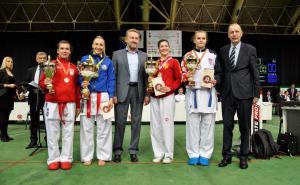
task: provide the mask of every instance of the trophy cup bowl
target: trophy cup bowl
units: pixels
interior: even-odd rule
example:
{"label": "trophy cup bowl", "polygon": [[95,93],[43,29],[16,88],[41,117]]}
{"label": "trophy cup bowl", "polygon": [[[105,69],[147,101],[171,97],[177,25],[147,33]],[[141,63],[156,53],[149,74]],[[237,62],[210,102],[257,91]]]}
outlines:
{"label": "trophy cup bowl", "polygon": [[158,61],[156,61],[151,58],[152,59],[147,60],[145,63],[145,71],[148,75],[148,79],[147,90],[148,92],[152,92],[154,91],[153,86],[152,79],[154,78],[153,76],[157,73],[158,69]]}
{"label": "trophy cup bowl", "polygon": [[[80,73],[80,74],[83,78],[84,81],[90,82],[92,80],[90,79],[97,78],[98,76],[98,69],[94,62],[93,58],[90,56],[88,57],[90,58],[83,62],[82,63],[78,62],[78,69]],[[81,91],[83,99],[86,100],[88,100],[90,95],[90,91],[89,91],[88,87],[83,87]]]}
{"label": "trophy cup bowl", "polygon": [[186,63],[186,66],[188,70],[187,72],[189,73],[188,81],[188,85],[193,87],[195,86],[195,82],[193,78],[194,73],[197,67],[198,60],[196,56],[192,54],[190,55],[185,59]]}
{"label": "trophy cup bowl", "polygon": [[[89,82],[92,78],[96,77],[95,73],[93,71],[87,70],[86,71],[86,67],[84,70],[80,71],[80,74],[83,78],[83,80]],[[82,88],[81,92],[83,96],[83,99],[88,99],[90,94],[90,92],[88,88],[89,87],[86,87]]]}
{"label": "trophy cup bowl", "polygon": [[43,70],[46,77],[45,79],[46,89],[50,92],[52,92],[53,88],[52,79],[56,71],[56,64],[50,61],[50,56],[48,56],[48,61],[44,62],[42,65],[42,70]]}

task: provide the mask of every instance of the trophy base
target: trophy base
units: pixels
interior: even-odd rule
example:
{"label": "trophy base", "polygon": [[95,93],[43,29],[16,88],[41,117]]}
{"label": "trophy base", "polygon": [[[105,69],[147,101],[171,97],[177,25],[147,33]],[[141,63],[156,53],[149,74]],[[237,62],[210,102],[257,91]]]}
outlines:
{"label": "trophy base", "polygon": [[51,90],[53,87],[53,85],[51,84],[47,84],[46,87],[46,89]]}
{"label": "trophy base", "polygon": [[188,84],[189,86],[194,87],[195,87],[195,81],[189,81]]}
{"label": "trophy base", "polygon": [[90,96],[90,93],[88,89],[82,89],[81,94],[82,92],[82,99],[84,100],[88,100]]}
{"label": "trophy base", "polygon": [[83,96],[82,99],[87,101],[88,99],[89,101],[89,96],[85,97],[87,96]]}
{"label": "trophy base", "polygon": [[47,83],[46,88],[50,94],[54,93],[53,90],[53,85],[52,84],[48,84]]}
{"label": "trophy base", "polygon": [[154,88],[152,87],[148,87],[147,90],[147,92],[152,93],[154,92]]}

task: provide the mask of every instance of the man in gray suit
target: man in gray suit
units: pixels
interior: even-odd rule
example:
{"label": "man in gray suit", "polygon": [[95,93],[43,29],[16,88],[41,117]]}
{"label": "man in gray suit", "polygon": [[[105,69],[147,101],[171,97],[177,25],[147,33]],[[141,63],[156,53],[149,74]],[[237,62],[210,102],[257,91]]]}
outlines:
{"label": "man in gray suit", "polygon": [[140,135],[141,122],[143,103],[146,105],[149,103],[149,98],[146,94],[146,90],[147,76],[144,68],[144,64],[147,59],[147,54],[137,49],[140,40],[140,36],[139,32],[135,29],[130,29],[126,32],[125,41],[127,45],[127,48],[116,51],[113,54],[112,61],[114,65],[115,72],[116,78],[116,96],[114,97],[115,109],[115,127],[114,144],[113,148],[114,152],[113,162],[121,162],[121,155],[124,149],[122,148],[127,117],[129,106],[130,104],[131,112],[131,139],[130,144],[128,150],[129,150],[130,158],[132,162],[137,162],[138,160],[137,154]]}

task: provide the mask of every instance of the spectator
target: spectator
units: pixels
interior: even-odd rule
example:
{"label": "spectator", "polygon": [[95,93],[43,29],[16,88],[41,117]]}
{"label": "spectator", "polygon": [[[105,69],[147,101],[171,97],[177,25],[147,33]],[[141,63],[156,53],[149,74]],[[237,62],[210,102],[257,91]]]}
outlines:
{"label": "spectator", "polygon": [[285,91],[284,94],[284,101],[291,101],[290,96],[288,91]]}
{"label": "spectator", "polygon": [[297,90],[295,87],[295,84],[291,84],[290,88],[288,89],[287,90],[289,97],[291,101],[295,101],[296,100]]}
{"label": "spectator", "polygon": [[4,142],[8,142],[14,138],[9,137],[7,132],[9,117],[10,114],[13,109],[14,105],[14,98],[16,91],[15,77],[14,76],[12,72],[13,68],[13,59],[10,57],[5,57],[3,60],[0,71],[0,119],[1,137],[1,141]]}
{"label": "spectator", "polygon": [[268,102],[272,103],[273,102],[273,98],[272,98],[270,90],[268,90],[267,93],[263,98],[263,102]]}
{"label": "spectator", "polygon": [[185,100],[185,96],[183,87],[181,87],[178,89],[178,93],[179,94],[175,95],[175,101],[178,102],[184,102]]}

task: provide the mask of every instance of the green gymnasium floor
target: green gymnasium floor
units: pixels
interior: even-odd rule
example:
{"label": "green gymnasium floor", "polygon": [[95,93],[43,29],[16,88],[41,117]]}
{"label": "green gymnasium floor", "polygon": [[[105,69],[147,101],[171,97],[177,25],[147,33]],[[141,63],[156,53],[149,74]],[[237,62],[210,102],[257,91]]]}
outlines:
{"label": "green gymnasium floor", "polygon": [[[129,157],[127,151],[123,155],[123,160],[121,164],[109,163],[103,167],[98,167],[96,161],[89,167],[84,166],[80,163],[79,152],[79,126],[75,126],[74,151],[74,164],[72,169],[68,171],[59,170],[55,171],[48,171],[46,165],[47,153],[47,149],[40,149],[34,156],[28,157],[34,149],[24,150],[25,146],[28,144],[29,130],[25,130],[23,124],[11,124],[9,127],[9,135],[15,139],[7,143],[0,142],[0,185],[86,185],[105,184],[118,185],[128,184],[149,185],[185,184],[192,185],[232,185],[236,184],[245,185],[300,185],[300,157],[294,157],[282,156],[281,159],[273,158],[270,160],[263,160],[251,159],[248,170],[240,170],[238,166],[239,158],[233,158],[233,163],[225,168],[220,168],[216,166],[221,157],[222,133],[222,124],[217,124],[215,132],[215,151],[210,166],[206,167],[198,166],[188,166],[186,163],[187,157],[185,149],[185,125],[176,125],[175,130],[175,161],[171,164],[152,164],[152,151],[149,133],[149,125],[143,125],[140,142],[140,146],[139,163],[135,164],[129,162]],[[271,121],[264,123],[264,127],[272,132],[275,138],[278,132],[278,116]],[[130,127],[127,126],[126,133],[125,146],[127,146],[130,138]],[[238,130],[236,125],[235,132],[235,136],[238,137]]]}

